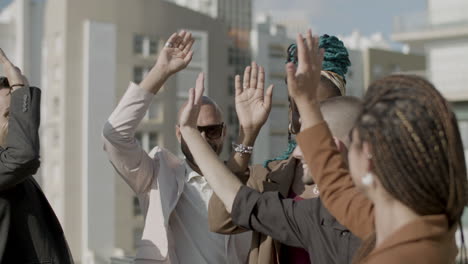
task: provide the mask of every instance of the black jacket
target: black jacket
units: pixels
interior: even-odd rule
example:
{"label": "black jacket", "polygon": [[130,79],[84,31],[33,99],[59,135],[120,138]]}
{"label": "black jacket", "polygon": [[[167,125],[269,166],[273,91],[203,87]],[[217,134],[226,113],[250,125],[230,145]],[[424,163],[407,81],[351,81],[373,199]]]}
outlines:
{"label": "black jacket", "polygon": [[38,88],[33,87],[29,88],[20,88],[12,93],[11,99],[9,123],[5,146],[0,148],[0,257],[1,263],[13,263],[17,264],[30,263],[74,263],[60,224],[56,216],[41,189],[33,177],[40,165],[39,156],[39,137],[38,132],[40,121],[40,106],[41,92]]}
{"label": "black jacket", "polygon": [[246,186],[242,186],[236,197],[233,205],[231,214],[233,222],[238,225],[270,236],[275,240],[287,245],[307,249],[311,263],[330,264],[342,264],[351,263],[355,252],[360,245],[361,241],[335,219],[322,204],[320,198],[315,198],[298,201],[291,199],[284,199],[279,192],[268,192],[260,193]]}

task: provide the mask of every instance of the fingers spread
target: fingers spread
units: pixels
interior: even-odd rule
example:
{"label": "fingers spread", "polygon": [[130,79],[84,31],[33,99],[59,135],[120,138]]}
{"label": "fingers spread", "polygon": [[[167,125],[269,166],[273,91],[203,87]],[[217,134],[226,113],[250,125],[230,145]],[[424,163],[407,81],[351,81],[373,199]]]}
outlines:
{"label": "fingers spread", "polygon": [[167,41],[167,43],[171,43],[173,46],[176,40],[177,37],[178,39],[178,35],[177,33],[173,33],[169,38]]}
{"label": "fingers spread", "polygon": [[250,76],[251,71],[251,67],[249,66],[248,65],[245,69],[243,79],[243,87],[244,89],[249,88]]}
{"label": "fingers spread", "polygon": [[185,56],[183,59],[186,65],[188,65],[192,59],[193,55],[193,50],[191,51],[189,51]]}
{"label": "fingers spread", "polygon": [[289,62],[291,63],[287,63],[285,67],[286,67],[287,78],[288,90],[290,90],[290,88],[294,88],[296,85],[296,80],[295,76],[296,72],[296,67],[294,64],[294,63]]}
{"label": "fingers spread", "polygon": [[178,33],[175,39],[174,38],[173,46],[175,47],[179,47],[179,46],[183,40],[186,34],[186,31],[182,30],[179,34]]}
{"label": "fingers spread", "polygon": [[184,37],[180,45],[179,44],[179,49],[184,50],[187,45],[191,42],[192,38],[192,34],[189,32],[187,32]]}
{"label": "fingers spread", "polygon": [[266,108],[270,110],[272,105],[272,97],[274,85],[270,85],[267,89],[264,98],[264,104]]}
{"label": "fingers spread", "polygon": [[296,38],[297,45],[298,51],[298,67],[301,68],[307,66],[308,66],[308,50],[304,42],[304,38],[303,38],[302,34],[298,34],[298,35]]}
{"label": "fingers spread", "polygon": [[259,67],[258,76],[257,89],[259,89],[263,91],[265,82],[265,71],[263,67],[261,66]]}
{"label": "fingers spread", "polygon": [[312,31],[309,29],[308,28],[306,35],[306,40],[307,46],[309,53],[313,51],[314,45],[314,37],[312,35]]}
{"label": "fingers spread", "polygon": [[202,71],[198,76],[196,83],[195,94],[195,99],[194,103],[197,105],[199,104],[203,95],[204,91],[204,74]]}
{"label": "fingers spread", "polygon": [[194,104],[195,96],[195,90],[194,88],[190,88],[189,91],[189,95],[188,102],[186,106],[186,110],[190,110]]}
{"label": "fingers spread", "polygon": [[313,56],[318,56],[320,55],[319,40],[319,36],[314,36],[314,43],[312,51]]}
{"label": "fingers spread", "polygon": [[252,68],[250,78],[250,83],[249,88],[254,88],[254,90],[257,86],[258,70],[258,65],[254,62],[252,62]]}
{"label": "fingers spread", "polygon": [[192,38],[190,39],[189,39],[187,43],[183,49],[183,52],[186,54],[188,54],[192,47],[195,41],[196,40]]}
{"label": "fingers spread", "polygon": [[236,96],[241,94],[243,91],[242,85],[241,82],[241,77],[238,75],[236,75],[235,78],[235,94]]}

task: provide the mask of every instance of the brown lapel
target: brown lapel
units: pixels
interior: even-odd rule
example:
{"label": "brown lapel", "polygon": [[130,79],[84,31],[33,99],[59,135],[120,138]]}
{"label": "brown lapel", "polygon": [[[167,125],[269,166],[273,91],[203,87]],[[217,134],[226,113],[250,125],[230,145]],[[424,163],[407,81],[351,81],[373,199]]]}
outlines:
{"label": "brown lapel", "polygon": [[272,165],[268,167],[269,171],[266,181],[263,182],[264,191],[278,191],[284,198],[288,197],[289,191],[291,187],[295,174],[295,169],[297,160],[291,156],[286,160],[281,161],[274,163],[272,161]]}

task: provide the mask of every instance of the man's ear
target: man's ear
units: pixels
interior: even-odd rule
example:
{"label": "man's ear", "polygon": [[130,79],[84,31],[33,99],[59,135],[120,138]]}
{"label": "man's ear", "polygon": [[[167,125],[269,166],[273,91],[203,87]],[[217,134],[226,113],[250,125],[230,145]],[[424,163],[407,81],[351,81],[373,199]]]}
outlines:
{"label": "man's ear", "polygon": [[346,146],[339,138],[335,137],[333,137],[335,143],[339,152],[343,152],[347,151],[347,147]]}
{"label": "man's ear", "polygon": [[176,136],[180,144],[181,142],[181,133],[179,125],[176,125],[175,129],[176,131]]}

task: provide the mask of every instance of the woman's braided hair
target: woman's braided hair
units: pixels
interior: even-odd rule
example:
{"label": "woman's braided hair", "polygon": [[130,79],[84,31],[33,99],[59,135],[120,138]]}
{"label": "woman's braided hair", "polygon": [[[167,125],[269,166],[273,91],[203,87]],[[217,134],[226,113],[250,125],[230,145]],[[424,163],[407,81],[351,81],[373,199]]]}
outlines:
{"label": "woman's braided hair", "polygon": [[[355,126],[359,134],[361,142],[368,142],[372,150],[374,172],[387,192],[420,215],[446,214],[450,228],[459,222],[468,199],[467,176],[463,147],[456,118],[449,104],[431,83],[420,77],[408,75],[391,75],[375,82],[370,86],[365,96],[363,111]],[[364,243],[370,245],[375,244],[375,239]],[[361,253],[361,258],[366,255]]]}
{"label": "woman's braided hair", "polygon": [[404,75],[393,75],[375,82],[370,86],[365,96],[363,112],[356,126],[362,141],[366,141],[371,144],[375,172],[385,189],[392,195],[420,215],[445,214],[451,226],[459,221],[467,201],[467,177],[463,146],[460,135],[456,118],[449,104],[431,83],[420,77]]}

